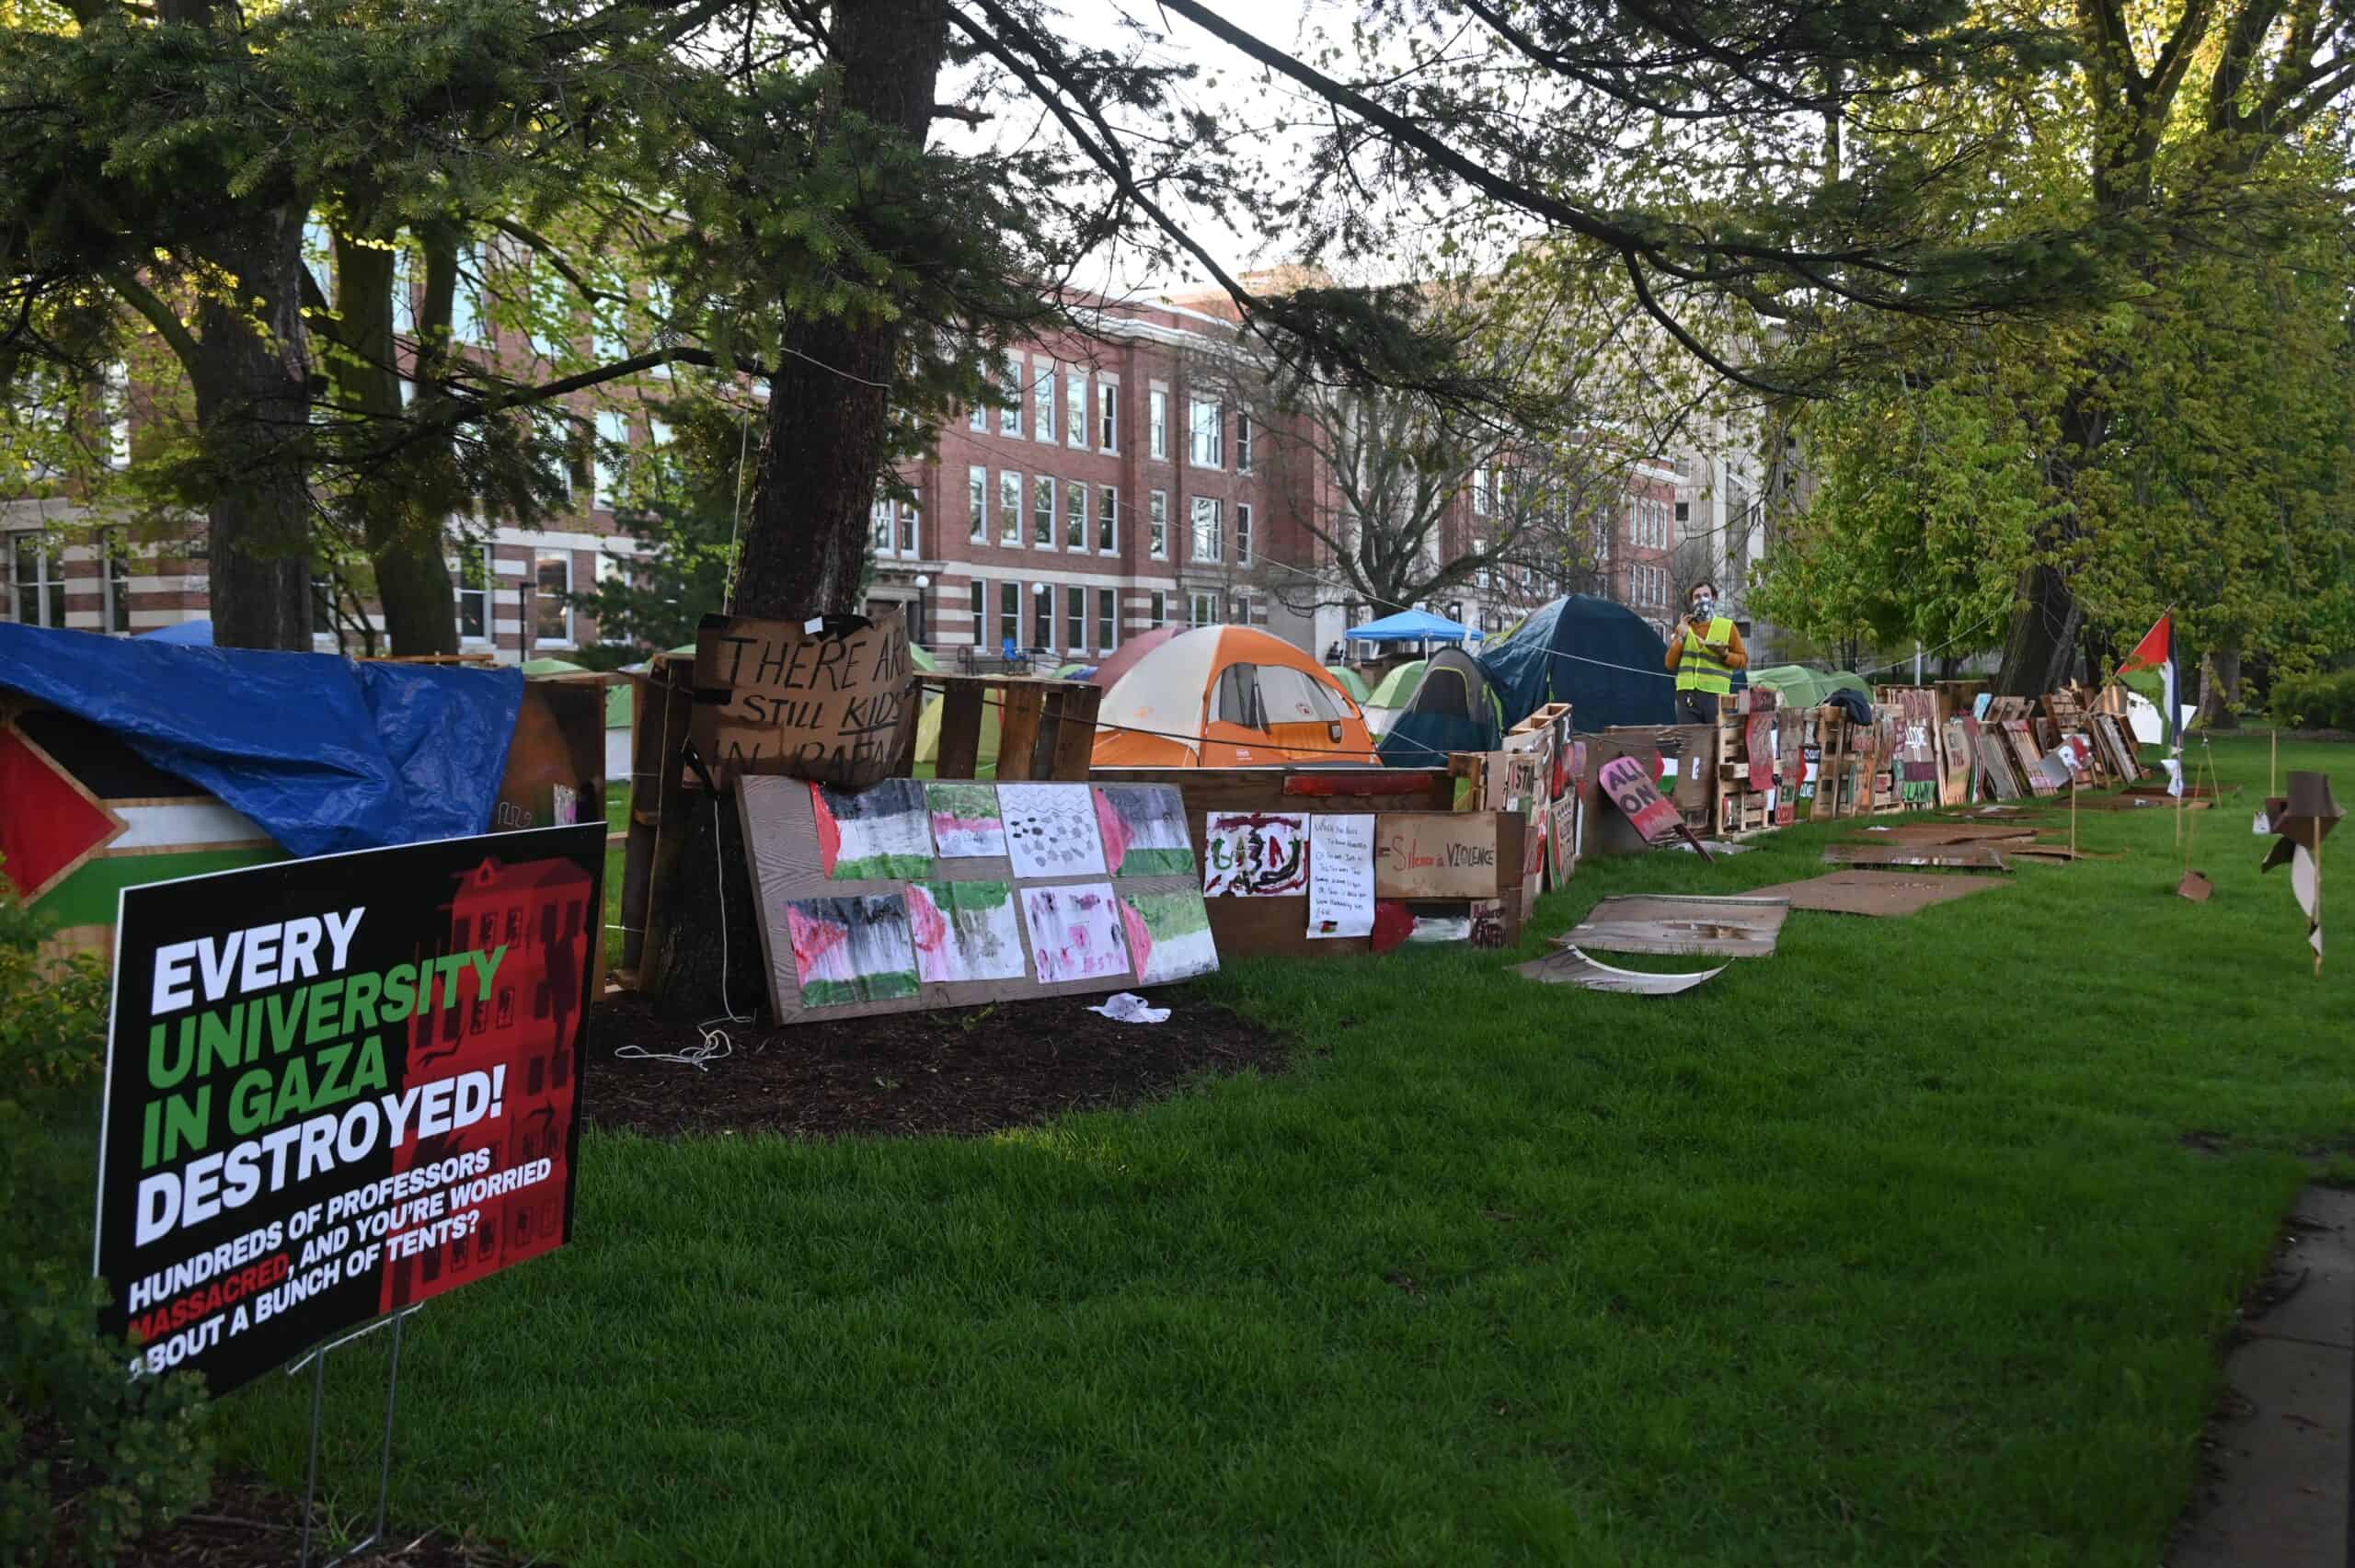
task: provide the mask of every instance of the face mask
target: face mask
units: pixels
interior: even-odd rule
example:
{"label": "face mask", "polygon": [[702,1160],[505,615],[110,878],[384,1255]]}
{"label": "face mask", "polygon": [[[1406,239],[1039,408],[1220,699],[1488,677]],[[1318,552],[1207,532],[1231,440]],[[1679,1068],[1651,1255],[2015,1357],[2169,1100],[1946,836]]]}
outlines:
{"label": "face mask", "polygon": [[1694,601],[1692,612],[1694,618],[1698,619],[1709,618],[1713,614],[1714,601],[1706,597],[1701,597]]}

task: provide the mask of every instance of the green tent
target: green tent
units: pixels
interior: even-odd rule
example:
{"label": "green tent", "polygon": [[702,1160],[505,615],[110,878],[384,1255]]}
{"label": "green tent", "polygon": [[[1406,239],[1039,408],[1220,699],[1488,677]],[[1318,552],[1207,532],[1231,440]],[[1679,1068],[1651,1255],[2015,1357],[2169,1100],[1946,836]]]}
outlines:
{"label": "green tent", "polygon": [[1750,685],[1774,690],[1782,704],[1799,709],[1821,707],[1834,690],[1853,690],[1871,701],[1871,689],[1857,676],[1849,672],[1824,672],[1796,665],[1752,669],[1748,673]]}
{"label": "green tent", "polygon": [[1328,665],[1324,668],[1350,694],[1362,708],[1371,702],[1371,693],[1362,677],[1353,670],[1342,665]]}
{"label": "green tent", "polygon": [[551,658],[539,658],[522,662],[520,669],[525,675],[548,675],[584,672],[586,668],[576,663]]}
{"label": "green tent", "polygon": [[929,672],[936,672],[940,667],[937,659],[919,645],[911,644],[911,659],[918,670]]}
{"label": "green tent", "polygon": [[[935,776],[937,764],[945,699],[935,695],[921,712],[916,733],[915,771],[918,776]],[[994,778],[1000,747],[1000,704],[994,701],[984,700],[978,742],[974,773],[977,778]]]}
{"label": "green tent", "polygon": [[1404,709],[1419,686],[1427,667],[1427,661],[1419,659],[1399,666],[1390,670],[1373,689],[1365,705],[1385,709]]}
{"label": "green tent", "polygon": [[605,728],[627,728],[633,724],[634,707],[634,683],[626,681],[607,688],[605,713]]}

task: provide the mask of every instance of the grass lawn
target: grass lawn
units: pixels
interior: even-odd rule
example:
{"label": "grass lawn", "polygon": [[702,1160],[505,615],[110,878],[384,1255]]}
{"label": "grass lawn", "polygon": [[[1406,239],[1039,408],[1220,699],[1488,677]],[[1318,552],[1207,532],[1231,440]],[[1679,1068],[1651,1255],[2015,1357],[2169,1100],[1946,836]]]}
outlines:
{"label": "grass lawn", "polygon": [[[1898,921],[1795,913],[1780,948],[1679,999],[1608,996],[1519,981],[1506,955],[1426,949],[1379,960],[1240,963],[1175,1003],[1216,997],[1300,1035],[1298,1072],[1212,1083],[1166,1104],[976,1141],[662,1143],[590,1135],[572,1248],[434,1304],[413,1323],[403,1369],[395,1517],[466,1526],[567,1562],[1011,1562],[2152,1563],[2192,1487],[2220,1334],[2316,1153],[2350,1142],[2355,956],[2316,984],[2285,876],[2259,878],[2248,818],[2266,779],[2263,742],[2219,743],[2218,770],[2251,789],[2200,820],[2196,861],[2218,884],[2208,906],[2177,900],[2170,814],[2085,814],[2082,841],[2128,859],[2019,869],[2016,887]],[[1535,924],[1557,933],[1608,892],[1745,888],[1805,874],[1839,825],[1787,831],[1716,866],[1677,854],[1591,862]],[[372,1500],[382,1335],[333,1358],[327,1459],[342,1507]],[[218,1411],[225,1454],[299,1485],[307,1379],[271,1379]],[[2282,764],[2333,768],[2355,797],[2355,749],[2285,746]],[[2348,899],[2355,921],[2355,842],[2341,835]]]}

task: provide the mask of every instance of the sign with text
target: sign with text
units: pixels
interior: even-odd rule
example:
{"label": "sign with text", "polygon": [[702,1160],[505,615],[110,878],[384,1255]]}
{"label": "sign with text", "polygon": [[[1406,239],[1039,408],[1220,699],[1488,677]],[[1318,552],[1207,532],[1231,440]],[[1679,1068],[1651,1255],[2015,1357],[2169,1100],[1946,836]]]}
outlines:
{"label": "sign with text", "polygon": [[1375,866],[1375,896],[1386,898],[1496,898],[1501,887],[1499,853],[1499,813],[1490,812],[1456,813],[1385,813],[1379,818]]}
{"label": "sign with text", "polygon": [[134,1374],[198,1370],[218,1396],[332,1334],[514,1265],[568,1241],[578,1159],[578,1081],[602,906],[603,821],[293,861],[128,888],[121,894],[100,1150],[94,1269],[110,1287],[101,1328],[132,1339]]}
{"label": "sign with text", "polygon": [[698,751],[724,786],[741,773],[786,774],[856,790],[891,775],[913,734],[917,716],[913,667],[903,617],[894,612],[870,624],[858,617],[837,617],[803,624],[710,614],[698,626],[692,736]]}

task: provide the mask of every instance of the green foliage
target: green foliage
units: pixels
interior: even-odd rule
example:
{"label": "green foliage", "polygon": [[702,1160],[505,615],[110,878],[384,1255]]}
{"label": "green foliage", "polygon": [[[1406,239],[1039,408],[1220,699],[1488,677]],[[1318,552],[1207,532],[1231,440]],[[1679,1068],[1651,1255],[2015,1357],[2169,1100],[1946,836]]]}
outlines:
{"label": "green foliage", "polygon": [[2311,674],[2284,674],[2276,677],[2271,692],[2271,713],[2277,723],[2291,728],[2323,728],[2355,731],[2355,669]]}
{"label": "green foliage", "polygon": [[746,439],[741,416],[716,403],[681,400],[665,406],[673,441],[632,464],[616,513],[619,531],[637,546],[615,574],[569,599],[574,608],[594,616],[604,642],[573,657],[614,668],[692,642],[701,616],[722,609],[733,560],[732,546],[740,463]]}
{"label": "green foliage", "polygon": [[[88,1277],[86,1263],[96,1109],[92,1089],[103,1062],[106,992],[105,968],[86,955],[55,966],[36,956],[40,924],[0,887],[0,1562],[40,1562],[52,1549],[62,1523],[83,1560],[109,1563],[136,1536],[197,1504],[209,1489],[212,1453],[200,1427],[201,1385],[185,1374],[132,1379],[130,1347],[95,1333],[105,1288]],[[61,1511],[53,1494],[73,1495],[73,1505]]]}

